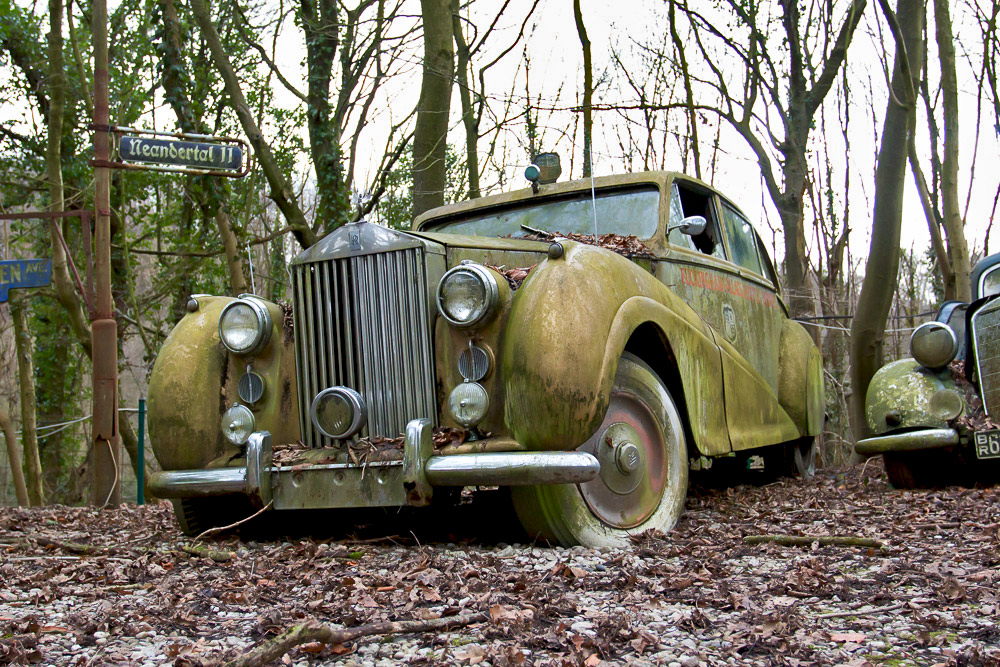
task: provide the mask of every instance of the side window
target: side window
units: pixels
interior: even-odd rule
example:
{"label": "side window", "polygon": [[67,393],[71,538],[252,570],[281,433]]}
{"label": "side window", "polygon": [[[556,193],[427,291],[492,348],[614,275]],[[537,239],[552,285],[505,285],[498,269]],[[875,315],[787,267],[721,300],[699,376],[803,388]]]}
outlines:
{"label": "side window", "polygon": [[723,203],[723,216],[733,262],[759,275],[764,276],[757,246],[756,235],[750,224],[729,205]]}
{"label": "side window", "polygon": [[668,242],[674,245],[697,251],[720,258],[725,260],[725,253],[710,194],[698,192],[675,180],[672,185],[668,226],[679,224],[685,217],[697,215],[704,216],[708,224],[704,232],[694,237],[683,234],[678,230],[673,230],[669,233]]}

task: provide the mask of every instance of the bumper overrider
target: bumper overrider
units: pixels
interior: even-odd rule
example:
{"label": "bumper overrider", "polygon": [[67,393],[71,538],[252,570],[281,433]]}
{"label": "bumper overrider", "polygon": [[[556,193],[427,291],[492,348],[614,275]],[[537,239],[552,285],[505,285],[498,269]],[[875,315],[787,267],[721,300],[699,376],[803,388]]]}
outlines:
{"label": "bumper overrider", "polygon": [[266,431],[252,433],[246,445],[245,466],[157,472],[149,478],[149,492],[160,498],[185,498],[243,494],[258,506],[276,509],[306,509],[422,505],[430,503],[434,487],[503,486],[583,483],[595,479],[601,470],[599,460],[589,453],[573,451],[519,451],[440,455],[433,455],[432,424],[429,419],[414,419],[406,425],[402,460],[373,462],[362,465],[341,463],[277,467],[273,465],[271,435]]}

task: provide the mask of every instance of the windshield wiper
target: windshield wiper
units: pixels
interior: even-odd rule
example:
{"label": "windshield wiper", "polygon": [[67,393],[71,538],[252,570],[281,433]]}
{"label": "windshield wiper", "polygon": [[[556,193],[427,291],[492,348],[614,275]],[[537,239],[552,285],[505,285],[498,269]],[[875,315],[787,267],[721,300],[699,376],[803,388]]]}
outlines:
{"label": "windshield wiper", "polygon": [[553,233],[531,227],[525,224],[519,224],[520,228],[533,234],[545,237],[551,237],[555,235]]}

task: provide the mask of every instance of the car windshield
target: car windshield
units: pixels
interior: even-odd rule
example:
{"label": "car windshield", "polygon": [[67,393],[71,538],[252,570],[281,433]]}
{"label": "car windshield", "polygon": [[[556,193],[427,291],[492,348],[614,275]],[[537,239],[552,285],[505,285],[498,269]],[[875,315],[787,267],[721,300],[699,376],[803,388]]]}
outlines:
{"label": "car windshield", "polygon": [[431,223],[425,229],[430,231],[469,235],[520,238],[531,235],[533,230],[557,233],[593,234],[595,227],[595,208],[597,233],[602,234],[610,233],[634,236],[644,240],[651,238],[656,232],[658,225],[659,192],[655,187],[600,193],[592,200],[590,191],[575,193],[570,196],[543,200],[485,212],[475,212],[437,224]]}
{"label": "car windshield", "polygon": [[1000,294],[1000,264],[998,266],[989,270],[980,278],[980,297],[984,297],[993,295]]}

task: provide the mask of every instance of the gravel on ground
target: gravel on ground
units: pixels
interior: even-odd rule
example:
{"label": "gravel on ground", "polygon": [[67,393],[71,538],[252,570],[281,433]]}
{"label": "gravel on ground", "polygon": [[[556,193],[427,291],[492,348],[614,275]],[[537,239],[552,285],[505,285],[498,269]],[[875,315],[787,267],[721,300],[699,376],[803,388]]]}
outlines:
{"label": "gravel on ground", "polygon": [[[644,534],[627,550],[564,548],[520,543],[497,503],[467,504],[451,514],[385,514],[364,524],[344,513],[310,514],[308,535],[265,540],[247,535],[222,534],[195,542],[179,533],[168,503],[106,510],[58,507],[35,509],[0,508],[0,663],[60,665],[204,666],[224,663],[291,625],[309,619],[346,627],[388,620],[428,619],[474,611],[489,612],[490,621],[448,631],[369,637],[348,644],[299,646],[283,656],[281,664],[306,666],[463,665],[665,665],[845,665],[855,667],[917,665],[1000,665],[1000,489],[892,490],[887,487],[878,461],[861,468],[822,471],[812,480],[782,480],[768,485],[692,489],[683,518],[670,534]],[[884,547],[746,544],[743,537],[763,534],[864,537],[879,540]]]}

